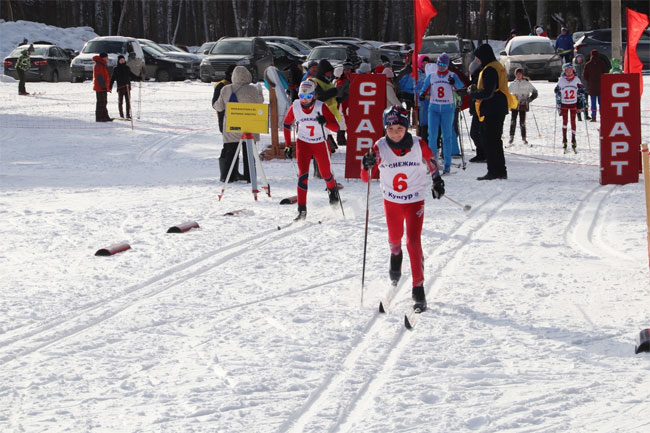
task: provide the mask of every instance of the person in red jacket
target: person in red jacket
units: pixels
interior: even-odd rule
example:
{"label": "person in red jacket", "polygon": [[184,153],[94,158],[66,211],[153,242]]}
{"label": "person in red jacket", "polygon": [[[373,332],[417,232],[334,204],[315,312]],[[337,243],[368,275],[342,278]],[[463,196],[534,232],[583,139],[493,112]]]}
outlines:
{"label": "person in red jacket", "polygon": [[298,94],[299,100],[294,101],[290,107],[284,119],[285,155],[288,159],[292,158],[294,145],[291,138],[292,123],[297,123],[297,135],[295,144],[297,161],[299,174],[297,186],[297,194],[298,214],[295,220],[304,220],[307,214],[306,204],[308,185],[309,165],[312,157],[316,159],[321,174],[326,183],[329,195],[329,201],[332,206],[339,204],[339,196],[336,182],[332,174],[328,147],[324,128],[326,127],[333,132],[337,132],[339,127],[336,117],[323,102],[315,99],[316,84],[309,80],[301,82]]}
{"label": "person in red jacket", "polygon": [[93,70],[93,89],[96,93],[96,122],[109,122],[113,120],[109,115],[107,109],[107,92],[111,91],[110,86],[110,76],[107,65],[108,53],[102,53],[97,56],[92,57],[95,62]]}
{"label": "person in red jacket", "polygon": [[401,277],[402,251],[401,242],[406,224],[406,244],[411,264],[413,309],[418,313],[426,310],[426,301],[424,289],[424,262],[421,241],[426,190],[429,184],[428,174],[432,180],[431,193],[435,199],[440,199],[445,193],[444,182],[441,178],[436,160],[432,151],[422,139],[407,132],[409,124],[409,111],[398,105],[386,109],[382,117],[386,135],[375,142],[371,150],[366,153],[362,160],[363,168],[360,178],[365,182],[370,181],[372,168],[376,165],[379,171],[380,183],[383,192],[385,216],[388,228],[388,240],[391,252],[389,275],[395,286]]}

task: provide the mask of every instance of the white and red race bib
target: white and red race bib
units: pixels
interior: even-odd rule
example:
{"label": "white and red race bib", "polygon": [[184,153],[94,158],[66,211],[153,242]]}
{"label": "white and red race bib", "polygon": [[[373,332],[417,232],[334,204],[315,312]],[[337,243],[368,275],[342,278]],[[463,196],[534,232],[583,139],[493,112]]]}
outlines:
{"label": "white and red race bib", "polygon": [[302,108],[299,100],[294,100],[292,107],[295,120],[298,126],[297,139],[309,143],[317,143],[325,141],[325,138],[323,134],[323,126],[320,125],[317,120],[317,115],[322,113],[323,102],[319,101],[316,101],[311,113],[305,113]]}
{"label": "white and red race bib", "polygon": [[383,137],[376,142],[381,158],[381,163],[379,164],[380,176],[380,182],[384,198],[390,202],[401,203],[411,203],[424,200],[429,180],[427,173],[428,169],[426,163],[424,162],[420,143],[418,137],[413,137],[414,141],[413,146],[410,152],[403,156],[396,155],[387,143],[385,138]]}
{"label": "white and red race bib", "polygon": [[565,78],[566,77],[561,77],[558,84],[561,94],[561,104],[576,104],[578,99],[578,87],[581,83],[579,78],[575,77],[570,81]]}
{"label": "white and red race bib", "polygon": [[436,73],[431,76],[430,97],[430,103],[439,104],[450,104],[454,103],[454,99],[452,87],[448,80],[449,75],[441,76]]}

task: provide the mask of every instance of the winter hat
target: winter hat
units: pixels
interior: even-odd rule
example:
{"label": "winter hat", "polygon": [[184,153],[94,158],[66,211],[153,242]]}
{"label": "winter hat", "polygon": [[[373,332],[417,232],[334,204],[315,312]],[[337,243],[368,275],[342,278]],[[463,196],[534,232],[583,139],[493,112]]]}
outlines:
{"label": "winter hat", "polygon": [[237,65],[232,64],[228,66],[225,72],[225,77],[228,81],[232,82],[232,74],[236,66]]}
{"label": "winter hat", "polygon": [[568,29],[567,28],[563,26],[561,29],[561,31],[568,31]]}
{"label": "winter hat", "polygon": [[540,36],[544,31],[542,27],[540,26],[538,27],[537,27],[536,31],[536,35]]}
{"label": "winter hat", "polygon": [[34,45],[32,44],[30,44],[28,48],[28,52],[34,52],[35,50]]}
{"label": "winter hat", "polygon": [[307,69],[309,69],[315,66],[318,66],[318,62],[314,60],[313,60],[309,62],[307,66]]}
{"label": "winter hat", "polygon": [[563,72],[564,72],[569,69],[571,69],[574,73],[575,71],[575,70],[572,63],[565,63],[562,67]]}
{"label": "winter hat", "polygon": [[108,56],[108,54],[104,52],[100,53],[99,57],[103,58],[107,58]]}
{"label": "winter hat", "polygon": [[309,80],[304,80],[300,85],[298,94],[301,95],[314,95],[317,86],[316,85],[313,81]]}
{"label": "winter hat", "polygon": [[496,60],[492,47],[488,44],[483,44],[478,47],[474,52],[474,54],[480,61],[483,67],[489,63]]}
{"label": "winter hat", "polygon": [[360,74],[369,73],[371,72],[371,68],[370,64],[366,63],[361,63],[361,64],[357,72],[358,73]]}
{"label": "winter hat", "polygon": [[343,73],[343,67],[341,66],[339,66],[335,68],[333,73],[335,77],[340,78]]}
{"label": "winter hat", "polygon": [[386,109],[383,113],[383,122],[384,128],[388,128],[389,126],[398,125],[405,126],[403,127],[408,128],[409,124],[409,112],[401,106],[395,105]]}
{"label": "winter hat", "polygon": [[584,56],[581,54],[577,54],[574,59],[574,63],[575,63],[579,64],[584,63]]}
{"label": "winter hat", "polygon": [[438,58],[437,60],[437,64],[440,66],[443,66],[448,67],[450,63],[450,59],[448,55],[446,53],[442,53]]}
{"label": "winter hat", "polygon": [[117,59],[118,62],[118,64],[121,59],[125,59],[126,58],[122,55],[119,55]]}
{"label": "winter hat", "polygon": [[384,72],[385,66],[381,64],[380,64],[376,66],[374,71],[376,74],[380,74]]}
{"label": "winter hat", "polygon": [[512,30],[511,28],[510,34],[513,35],[511,34],[516,34],[517,32],[517,30],[513,28]]}
{"label": "winter hat", "polygon": [[524,72],[523,68],[516,68],[515,71],[515,76],[517,73],[521,73],[524,74]]}
{"label": "winter hat", "polygon": [[353,69],[354,65],[349,61],[345,61],[342,65],[342,68],[345,69]]}
{"label": "winter hat", "polygon": [[418,66],[420,69],[424,69],[423,68],[422,64],[425,60],[428,64],[430,62],[430,58],[427,56],[422,54],[418,56]]}
{"label": "winter hat", "polygon": [[394,78],[394,73],[392,70],[392,69],[385,67],[382,73],[389,79],[392,78]]}

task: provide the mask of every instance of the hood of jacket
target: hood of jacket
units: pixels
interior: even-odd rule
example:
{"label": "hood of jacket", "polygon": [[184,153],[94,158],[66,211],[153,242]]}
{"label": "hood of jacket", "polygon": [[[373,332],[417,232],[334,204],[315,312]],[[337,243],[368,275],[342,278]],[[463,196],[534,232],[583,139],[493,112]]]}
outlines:
{"label": "hood of jacket", "polygon": [[423,70],[422,62],[426,59],[427,62],[430,62],[430,58],[428,56],[421,54],[418,57],[418,68],[421,70]]}
{"label": "hood of jacket", "polygon": [[101,57],[98,55],[97,55],[93,57],[92,60],[105,66],[107,66],[107,62],[106,58]]}
{"label": "hood of jacket", "polygon": [[480,59],[483,68],[489,63],[496,60],[493,50],[491,46],[487,44],[483,44],[476,49],[474,53],[476,57]]}
{"label": "hood of jacket", "polygon": [[252,76],[246,67],[242,66],[236,66],[232,73],[232,80],[231,80],[233,84],[252,84]]}

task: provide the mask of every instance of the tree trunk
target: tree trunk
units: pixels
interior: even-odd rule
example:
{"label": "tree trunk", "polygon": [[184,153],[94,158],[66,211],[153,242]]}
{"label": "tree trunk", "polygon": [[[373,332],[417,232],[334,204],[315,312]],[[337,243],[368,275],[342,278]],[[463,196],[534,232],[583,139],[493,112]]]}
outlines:
{"label": "tree trunk", "polygon": [[171,44],[175,44],[179,28],[182,15],[182,12],[183,0],[179,0],[179,7],[177,21],[171,42]]}
{"label": "tree trunk", "polygon": [[94,29],[96,33],[101,34],[104,28],[104,15],[102,5],[102,1],[100,0],[95,0],[95,18]]}
{"label": "tree trunk", "polygon": [[385,1],[384,4],[383,17],[380,32],[380,40],[386,40],[387,31],[388,27],[388,23],[390,11],[390,5],[391,5],[390,1]]}
{"label": "tree trunk", "polygon": [[548,21],[547,12],[548,7],[547,0],[538,0],[537,3],[536,17],[535,19],[536,25],[542,26],[546,31],[548,26],[547,19]]}
{"label": "tree trunk", "polygon": [[108,29],[107,31],[108,35],[113,35],[113,4],[112,0],[110,0],[106,3],[108,3]]}
{"label": "tree trunk", "polygon": [[593,22],[591,12],[592,2],[587,0],[580,0],[580,11],[582,23],[582,29],[588,29],[592,28]]}
{"label": "tree trunk", "polygon": [[122,2],[120,14],[116,35],[121,35],[122,31],[122,28],[124,20],[127,7],[127,0],[123,0]]}

